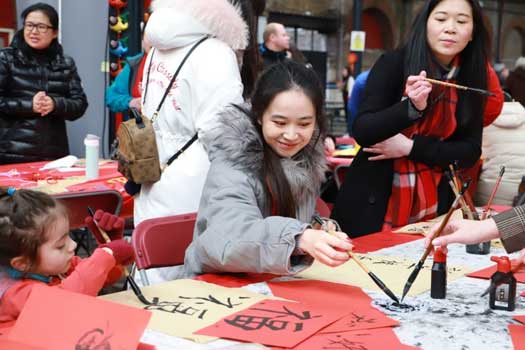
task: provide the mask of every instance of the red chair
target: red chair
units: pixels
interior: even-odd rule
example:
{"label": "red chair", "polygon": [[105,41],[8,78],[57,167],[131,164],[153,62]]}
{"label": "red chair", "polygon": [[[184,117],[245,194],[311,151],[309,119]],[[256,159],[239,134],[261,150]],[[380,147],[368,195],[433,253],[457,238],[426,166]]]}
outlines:
{"label": "red chair", "polygon": [[104,190],[102,191],[93,191],[62,193],[53,195],[53,197],[62,203],[67,209],[72,238],[78,243],[75,253],[78,254],[80,249],[84,249],[87,255],[90,255],[92,251],[92,242],[94,245],[94,239],[86,230],[84,220],[88,213],[88,206],[95,210],[99,209],[119,216],[122,205],[122,198],[119,192],[114,190]]}
{"label": "red chair", "polygon": [[65,205],[68,211],[70,229],[85,228],[84,220],[88,213],[88,206],[95,210],[99,209],[117,215],[119,215],[122,204],[122,198],[119,192],[114,190],[106,190],[102,191],[91,191],[68,193],[61,193],[52,196]]}
{"label": "red chair", "polygon": [[185,253],[186,249],[192,241],[194,229],[197,213],[190,213],[159,218],[150,219],[142,221],[133,231],[131,243],[135,251],[135,263],[141,277],[142,282],[146,285],[150,284],[144,269],[180,265],[184,264]]}
{"label": "red chair", "polygon": [[323,199],[319,198],[318,197],[316,203],[316,207],[315,209],[317,213],[319,213],[320,216],[323,217],[329,218],[331,213],[331,209],[329,208],[327,204]]}

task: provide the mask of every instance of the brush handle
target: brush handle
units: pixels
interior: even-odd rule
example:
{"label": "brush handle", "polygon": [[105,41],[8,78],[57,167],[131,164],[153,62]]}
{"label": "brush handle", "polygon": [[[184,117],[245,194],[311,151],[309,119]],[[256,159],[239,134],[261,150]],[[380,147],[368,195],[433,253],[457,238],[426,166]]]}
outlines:
{"label": "brush handle", "polygon": [[500,170],[500,172],[495,185],[490,195],[489,200],[488,199],[486,210],[483,212],[481,220],[487,219],[486,218],[489,212],[494,198],[498,188],[501,182],[505,169],[504,165]]}
{"label": "brush handle", "polygon": [[495,94],[489,91],[481,89],[468,87],[466,86],[456,84],[434,79],[428,78],[424,78],[424,80],[429,82],[433,84],[457,88],[457,89],[474,91],[482,94],[490,96],[494,96]]}

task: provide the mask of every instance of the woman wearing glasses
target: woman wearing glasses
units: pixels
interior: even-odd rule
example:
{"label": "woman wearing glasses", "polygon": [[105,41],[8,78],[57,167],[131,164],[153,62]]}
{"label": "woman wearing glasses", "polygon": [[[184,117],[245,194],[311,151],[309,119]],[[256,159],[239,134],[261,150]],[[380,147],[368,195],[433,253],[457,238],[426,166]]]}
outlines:
{"label": "woman wearing glasses", "polygon": [[37,3],[25,9],[21,15],[24,27],[16,33],[10,47],[0,50],[0,164],[18,163],[56,159],[69,154],[65,120],[75,120],[83,115],[88,105],[73,58],[63,55],[62,46],[57,42],[58,30],[58,15],[55,9],[47,4]]}
{"label": "woman wearing glasses", "polygon": [[[370,72],[360,103],[360,108],[353,126],[353,136],[362,147],[349,169],[335,204],[332,217],[338,221],[343,231],[354,237],[430,219],[445,212],[452,202],[453,194],[442,172],[456,160],[461,168],[469,168],[480,158],[483,122],[492,119],[499,114],[503,101],[502,91],[495,74],[489,64],[488,34],[483,20],[481,8],[477,0],[427,0],[416,18],[406,45],[402,48],[385,54],[378,60]],[[491,91],[494,96],[489,96],[431,84],[426,77]]]}

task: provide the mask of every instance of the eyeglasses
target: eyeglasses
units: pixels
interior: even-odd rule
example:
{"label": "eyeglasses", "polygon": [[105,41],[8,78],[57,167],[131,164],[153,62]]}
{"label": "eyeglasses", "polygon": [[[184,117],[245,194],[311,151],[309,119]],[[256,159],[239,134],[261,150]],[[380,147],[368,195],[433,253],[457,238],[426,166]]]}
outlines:
{"label": "eyeglasses", "polygon": [[26,31],[31,32],[36,28],[38,32],[43,34],[47,32],[50,28],[54,28],[51,26],[47,25],[43,23],[39,23],[25,22],[24,24],[24,28]]}

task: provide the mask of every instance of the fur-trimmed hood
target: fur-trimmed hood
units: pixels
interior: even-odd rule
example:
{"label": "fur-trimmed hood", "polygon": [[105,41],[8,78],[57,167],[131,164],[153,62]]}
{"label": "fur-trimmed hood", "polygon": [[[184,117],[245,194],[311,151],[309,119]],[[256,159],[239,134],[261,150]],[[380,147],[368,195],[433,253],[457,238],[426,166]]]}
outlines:
{"label": "fur-trimmed hood", "polygon": [[242,17],[240,6],[235,7],[227,0],[154,0],[151,6],[153,11],[146,28],[145,39],[153,46],[161,50],[167,50],[185,46],[196,41],[204,35],[211,35],[224,42],[234,50],[246,49],[248,42],[248,27]]}
{"label": "fur-trimmed hood", "polygon": [[[229,105],[220,115],[218,125],[209,132],[210,145],[209,154],[210,160],[221,159],[233,165],[239,169],[257,176],[261,170],[263,157],[263,147],[262,140],[247,114],[250,109],[250,105],[246,103],[238,107]],[[300,152],[292,158],[282,158],[281,163],[285,174],[291,187],[292,193],[299,203],[303,203],[308,199],[318,197],[320,187],[325,178],[326,164],[326,159],[323,148],[323,141],[314,134],[310,143]]]}

